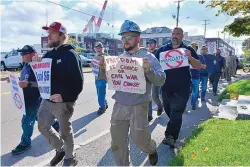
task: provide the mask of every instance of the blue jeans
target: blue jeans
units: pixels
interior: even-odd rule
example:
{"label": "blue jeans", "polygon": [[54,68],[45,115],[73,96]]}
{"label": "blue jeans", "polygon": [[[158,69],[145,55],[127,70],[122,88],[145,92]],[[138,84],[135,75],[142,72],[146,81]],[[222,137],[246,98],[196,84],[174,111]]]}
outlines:
{"label": "blue jeans", "polygon": [[150,101],[148,111],[148,116],[152,116],[152,110],[153,112],[152,105],[152,101]]}
{"label": "blue jeans", "polygon": [[106,95],[106,90],[107,80],[95,80],[95,83],[97,92],[98,100],[99,108],[102,109],[106,109],[107,104]]}
{"label": "blue jeans", "polygon": [[201,86],[201,99],[205,99],[206,91],[207,90],[208,76],[200,76]]}
{"label": "blue jeans", "polygon": [[198,98],[198,94],[199,86],[200,79],[192,79],[192,87],[191,102],[191,106],[196,106]]}
{"label": "blue jeans", "polygon": [[[22,127],[23,133],[21,137],[21,140],[20,145],[25,146],[30,146],[31,144],[31,135],[32,137],[35,121],[37,120],[37,116],[38,108],[33,106],[26,106],[26,113],[30,113],[29,114],[23,115],[21,123],[22,123]],[[59,124],[57,120],[54,120],[52,127],[55,127],[53,128],[59,127]]]}

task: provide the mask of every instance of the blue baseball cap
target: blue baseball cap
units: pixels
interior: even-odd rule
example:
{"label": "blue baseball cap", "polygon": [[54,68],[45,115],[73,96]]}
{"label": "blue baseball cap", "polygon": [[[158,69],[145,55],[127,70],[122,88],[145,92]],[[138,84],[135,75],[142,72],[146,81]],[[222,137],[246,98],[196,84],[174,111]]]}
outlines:
{"label": "blue baseball cap", "polygon": [[18,49],[17,51],[22,53],[20,54],[23,55],[29,54],[35,52],[36,52],[36,51],[33,46],[29,45],[25,45],[22,49]]}
{"label": "blue baseball cap", "polygon": [[154,39],[152,38],[148,40],[147,43],[148,44],[152,43],[156,44],[157,43],[156,39]]}

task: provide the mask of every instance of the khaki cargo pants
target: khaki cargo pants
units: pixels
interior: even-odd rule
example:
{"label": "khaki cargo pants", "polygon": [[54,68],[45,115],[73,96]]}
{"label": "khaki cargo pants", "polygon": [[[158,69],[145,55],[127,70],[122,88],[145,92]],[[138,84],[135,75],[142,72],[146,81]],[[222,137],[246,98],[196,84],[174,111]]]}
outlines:
{"label": "khaki cargo pants", "polygon": [[[73,154],[74,148],[74,142],[72,128],[71,118],[74,110],[73,108],[74,104],[73,102],[59,103],[53,103],[47,100],[43,100],[41,103],[38,113],[38,128],[41,133],[48,141],[53,148],[59,151],[65,150],[65,159],[72,158],[74,153]],[[51,126],[55,118],[58,120],[60,129],[60,134],[55,131]]]}
{"label": "khaki cargo pants", "polygon": [[129,166],[129,147],[128,134],[130,129],[131,139],[134,141],[135,145],[139,148],[144,152],[150,154],[154,153],[156,150],[156,145],[155,141],[151,139],[151,134],[149,129],[148,116],[148,109],[149,103],[144,103],[136,105],[130,106],[120,104],[116,102],[114,106],[111,118],[111,129],[110,129],[112,141],[111,143],[111,147],[115,161],[117,166]]}

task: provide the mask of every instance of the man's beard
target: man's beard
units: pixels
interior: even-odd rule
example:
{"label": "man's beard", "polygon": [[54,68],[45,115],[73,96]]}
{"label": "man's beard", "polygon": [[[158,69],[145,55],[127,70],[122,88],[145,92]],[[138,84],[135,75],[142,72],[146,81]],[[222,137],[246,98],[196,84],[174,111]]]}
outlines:
{"label": "man's beard", "polygon": [[172,44],[177,45],[181,44],[180,43],[180,41],[176,38],[175,38],[171,40],[172,42]]}
{"label": "man's beard", "polygon": [[50,41],[52,42],[48,42],[47,46],[50,48],[54,48],[59,46],[60,45],[60,41],[54,42]]}
{"label": "man's beard", "polygon": [[124,46],[123,46],[125,51],[128,51],[126,52],[133,50],[136,46],[137,45],[131,46],[129,43],[130,46],[127,48],[125,48],[125,43]]}

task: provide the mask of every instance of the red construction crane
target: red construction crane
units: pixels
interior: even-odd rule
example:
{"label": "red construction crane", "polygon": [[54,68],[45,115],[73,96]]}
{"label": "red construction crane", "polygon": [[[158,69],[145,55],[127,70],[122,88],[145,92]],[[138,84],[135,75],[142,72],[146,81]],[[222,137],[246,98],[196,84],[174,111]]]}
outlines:
{"label": "red construction crane", "polygon": [[93,24],[95,25],[95,29],[94,33],[98,33],[101,25],[103,16],[107,5],[108,0],[105,0],[104,4],[100,13],[100,15],[97,22],[95,24],[95,16],[92,16],[90,20],[89,20],[87,24],[83,30],[83,33],[90,32],[92,33],[93,31]]}

